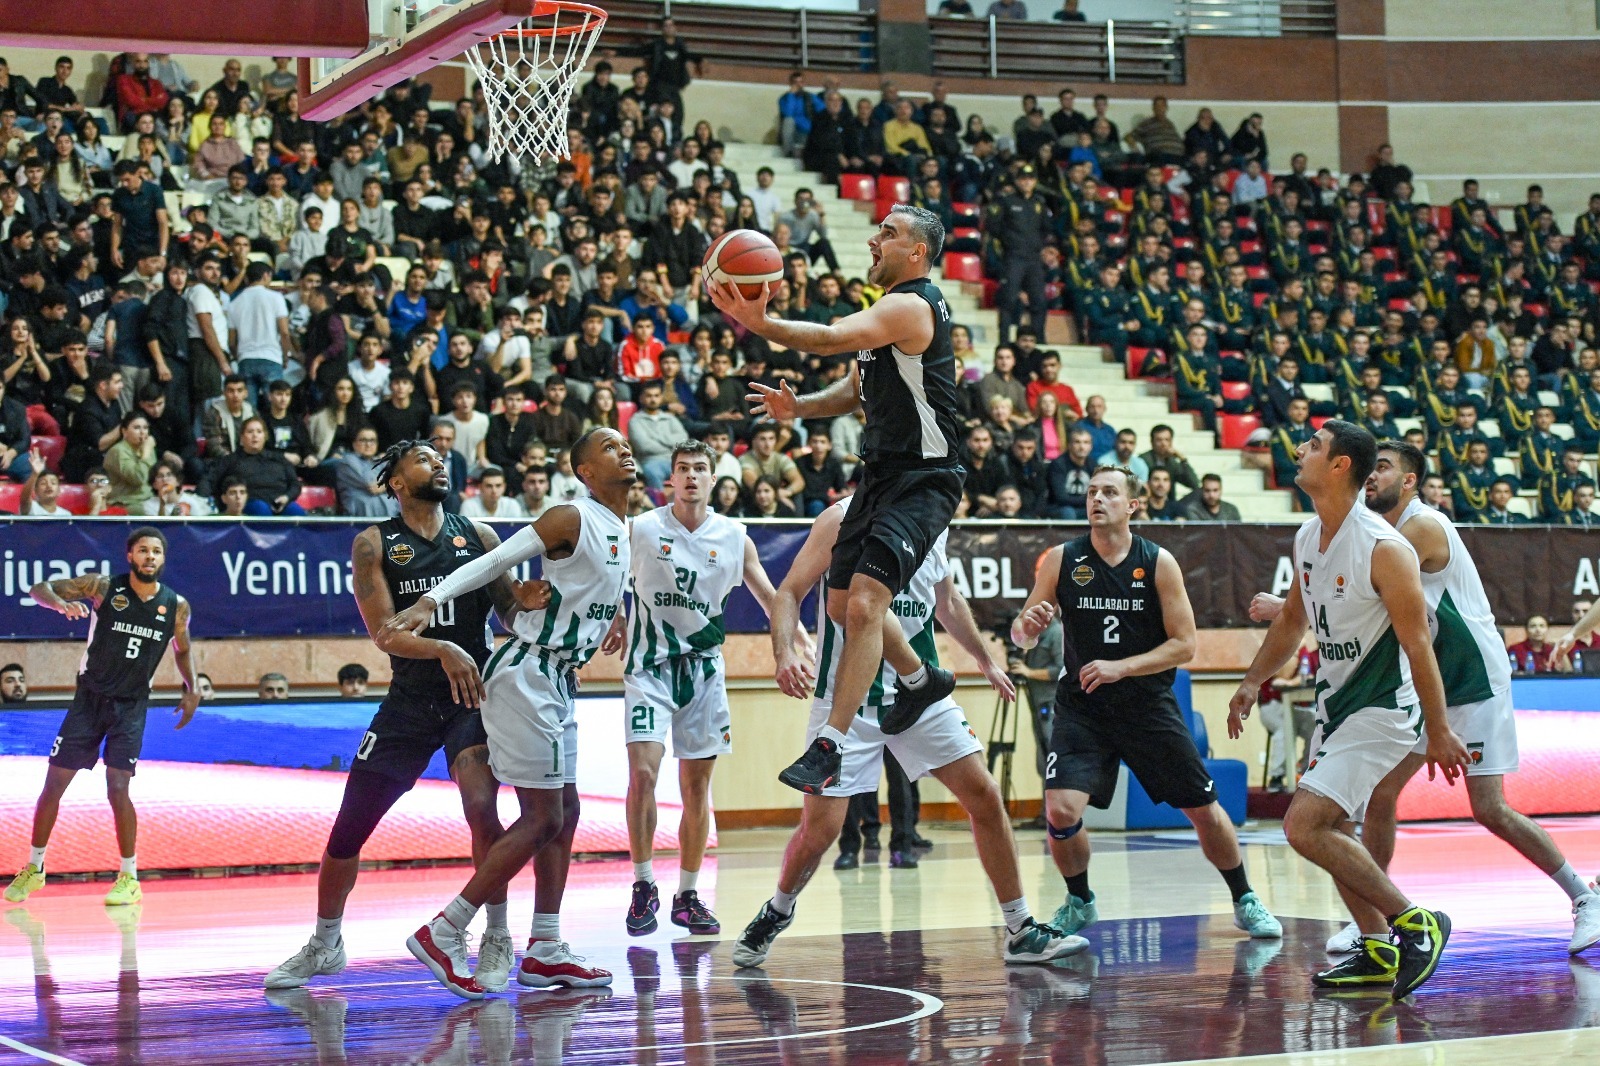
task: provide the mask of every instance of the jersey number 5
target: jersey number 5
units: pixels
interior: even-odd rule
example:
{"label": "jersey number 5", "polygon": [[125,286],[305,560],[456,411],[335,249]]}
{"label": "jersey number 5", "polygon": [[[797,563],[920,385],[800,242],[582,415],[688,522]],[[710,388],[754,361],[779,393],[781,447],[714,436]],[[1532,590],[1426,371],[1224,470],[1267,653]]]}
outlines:
{"label": "jersey number 5", "polygon": [[129,659],[136,659],[140,656],[142,648],[142,638],[134,637],[129,637],[126,645],[125,657]]}
{"label": "jersey number 5", "polygon": [[1105,615],[1103,622],[1103,642],[1107,644],[1115,644],[1120,643],[1120,635],[1118,631],[1120,621],[1117,615]]}

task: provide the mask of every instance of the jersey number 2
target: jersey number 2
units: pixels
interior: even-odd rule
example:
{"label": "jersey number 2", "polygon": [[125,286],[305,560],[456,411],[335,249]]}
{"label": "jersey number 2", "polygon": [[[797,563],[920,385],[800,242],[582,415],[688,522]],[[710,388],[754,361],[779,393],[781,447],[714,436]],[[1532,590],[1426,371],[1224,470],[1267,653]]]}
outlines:
{"label": "jersey number 2", "polygon": [[1120,635],[1118,631],[1120,621],[1117,615],[1106,615],[1103,621],[1103,642],[1109,644],[1120,643]]}

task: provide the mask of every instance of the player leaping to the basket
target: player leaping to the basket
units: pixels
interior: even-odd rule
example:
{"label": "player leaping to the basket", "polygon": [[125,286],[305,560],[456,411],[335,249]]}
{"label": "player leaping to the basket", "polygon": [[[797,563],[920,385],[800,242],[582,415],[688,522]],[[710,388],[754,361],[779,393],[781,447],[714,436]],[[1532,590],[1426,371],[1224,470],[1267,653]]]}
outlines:
{"label": "player leaping to the basket", "polygon": [[855,709],[862,705],[885,659],[898,675],[896,702],[879,719],[883,733],[894,736],[914,725],[924,710],[954,692],[954,674],[919,659],[888,610],[950,523],[963,491],[964,473],[959,461],[954,359],[947,302],[928,275],[942,248],[945,230],[935,214],[914,206],[896,205],[867,243],[873,259],[867,278],[886,292],[873,306],[827,325],[766,317],[766,295],[750,301],[732,284],[707,286],[720,312],[758,335],[795,350],[826,356],[854,353],[851,375],[822,392],[798,397],[786,383],[777,389],[752,384],[754,411],[777,420],[826,418],[862,409],[867,416],[862,445],[863,473],[854,504],[840,529],[827,579],[829,617],[845,631],[832,712],[803,756],[778,775],[784,784],[815,796],[840,781],[843,749]]}

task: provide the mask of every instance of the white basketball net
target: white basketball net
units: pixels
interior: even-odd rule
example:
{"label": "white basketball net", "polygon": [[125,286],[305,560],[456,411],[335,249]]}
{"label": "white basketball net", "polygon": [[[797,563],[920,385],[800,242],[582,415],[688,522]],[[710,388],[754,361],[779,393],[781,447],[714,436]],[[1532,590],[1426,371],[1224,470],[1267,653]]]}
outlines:
{"label": "white basketball net", "polygon": [[487,106],[488,154],[495,157],[531,155],[536,163],[548,158],[566,159],[570,154],[567,131],[569,107],[577,75],[583,70],[606,22],[605,14],[591,7],[537,2],[534,15],[518,26],[467,50],[466,58],[482,86]]}

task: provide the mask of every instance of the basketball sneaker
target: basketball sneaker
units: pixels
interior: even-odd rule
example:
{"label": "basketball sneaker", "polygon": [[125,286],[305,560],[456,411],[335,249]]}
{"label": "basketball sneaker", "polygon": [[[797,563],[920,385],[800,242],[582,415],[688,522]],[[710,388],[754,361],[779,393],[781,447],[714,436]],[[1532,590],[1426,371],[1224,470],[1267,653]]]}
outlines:
{"label": "basketball sneaker", "polygon": [[1074,934],[1095,923],[1099,918],[1092,891],[1088,900],[1083,900],[1069,894],[1066,900],[1053,916],[1049,925],[1067,934]]}
{"label": "basketball sneaker", "polygon": [[1569,954],[1577,955],[1600,941],[1600,896],[1592,892],[1573,902],[1574,933],[1568,945]]}
{"label": "basketball sneaker", "polygon": [[735,944],[732,956],[736,966],[743,968],[758,967],[765,961],[778,934],[789,927],[794,917],[793,913],[784,915],[774,909],[769,900],[754,919],[748,924]]}
{"label": "basketball sneaker", "polygon": [[1009,935],[1003,954],[1006,964],[1023,964],[1046,963],[1053,960],[1082,952],[1090,946],[1086,939],[1072,934],[1066,934],[1051,926],[1038,924],[1034,919],[1030,918],[1016,933]]}
{"label": "basketball sneaker", "polygon": [[509,931],[501,929],[490,929],[485,932],[479,945],[478,955],[473,977],[484,990],[491,992],[503,992],[508,985],[510,972],[516,962],[514,947]]}
{"label": "basketball sneaker", "polygon": [[950,696],[955,688],[955,673],[928,663],[927,668],[928,676],[924,684],[914,690],[902,682],[897,685],[897,694],[892,707],[879,712],[879,728],[884,735],[897,735],[914,726],[927,708]]}
{"label": "basketball sneaker", "polygon": [[1355,953],[1332,968],[1316,973],[1313,977],[1313,985],[1325,988],[1338,988],[1395,985],[1401,954],[1399,946],[1377,938],[1364,937],[1360,942]]}
{"label": "basketball sneaker", "polygon": [[579,988],[607,987],[612,983],[613,975],[603,968],[586,966],[584,957],[575,955],[566,941],[530,940],[518,973],[518,982],[524,986],[548,988],[552,987]]}
{"label": "basketball sneaker", "polygon": [[1437,967],[1450,934],[1451,924],[1446,914],[1413,906],[1395,918],[1392,924],[1392,930],[1398,939],[1399,958],[1393,998],[1397,1002],[1417,989],[1432,976]]}
{"label": "basketball sneaker", "polygon": [[1280,939],[1283,935],[1282,925],[1265,907],[1254,892],[1248,892],[1233,905],[1235,926],[1257,939]]}
{"label": "basketball sneaker", "polygon": [[1339,932],[1328,939],[1325,945],[1326,954],[1337,956],[1347,955],[1360,950],[1363,939],[1363,935],[1357,923],[1351,921]]}
{"label": "basketball sneaker", "polygon": [[659,909],[659,893],[656,883],[637,879],[632,885],[632,896],[625,920],[626,931],[632,936],[643,936],[655,931],[659,927],[656,914]]}
{"label": "basketball sneaker", "polygon": [[342,972],[347,966],[347,957],[342,940],[331,948],[313,936],[297,953],[270,972],[264,980],[264,987],[268,989],[289,989],[304,986],[313,976],[331,976]]}
{"label": "basketball sneaker", "polygon": [[860,865],[859,853],[852,851],[847,851],[839,854],[834,861],[833,869],[837,871],[844,871],[858,869]]}
{"label": "basketball sneaker", "polygon": [[411,954],[426,966],[446,989],[463,999],[476,1000],[485,997],[485,990],[470,974],[467,961],[470,953],[470,934],[453,926],[441,912],[436,918],[413,933],[406,942]]}
{"label": "basketball sneaker", "polygon": [[125,873],[119,873],[111,889],[105,897],[104,902],[106,906],[126,906],[138,903],[142,900],[142,889],[138,880],[133,874]]}
{"label": "basketball sneaker", "polygon": [[914,850],[901,851],[893,850],[890,855],[889,867],[893,869],[915,869],[919,867],[919,861]]}
{"label": "basketball sneaker", "polygon": [[4,901],[12,903],[20,903],[25,901],[30,895],[45,885],[45,875],[41,868],[31,863],[21,869],[4,892]]}
{"label": "basketball sneaker", "polygon": [[716,934],[720,932],[720,923],[716,916],[700,899],[695,890],[674,894],[670,918],[673,924],[686,928],[691,934],[700,935]]}
{"label": "basketball sneaker", "polygon": [[825,789],[838,783],[842,769],[842,756],[836,743],[824,737],[818,737],[807,749],[803,755],[779,774],[780,783],[809,795],[821,795]]}

